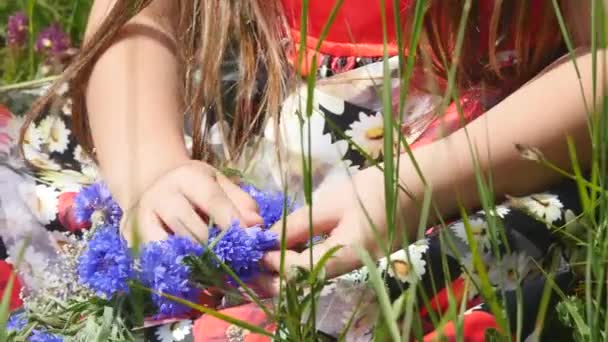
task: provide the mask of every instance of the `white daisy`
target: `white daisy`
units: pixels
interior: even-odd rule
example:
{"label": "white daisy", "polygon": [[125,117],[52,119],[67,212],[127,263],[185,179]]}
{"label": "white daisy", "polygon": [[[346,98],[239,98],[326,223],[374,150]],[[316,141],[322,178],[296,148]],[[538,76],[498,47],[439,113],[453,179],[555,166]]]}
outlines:
{"label": "white daisy", "polygon": [[[24,137],[24,145],[28,145],[35,149],[40,149],[42,138],[39,130],[35,123],[31,123],[25,132]],[[20,135],[21,129],[25,122],[25,118],[21,116],[13,116],[9,123],[7,128],[7,132],[12,141],[18,141]]]}
{"label": "white daisy", "polygon": [[542,193],[540,194],[536,194],[524,197],[517,197],[511,198],[511,203],[515,206],[526,210],[537,217],[544,220],[547,224],[549,226],[562,217],[562,211],[563,205],[556,194]]}
{"label": "white daisy", "polygon": [[54,152],[62,153],[68,148],[70,130],[66,126],[64,121],[58,116],[46,116],[40,123],[39,127],[41,131],[43,137],[45,141],[48,145],[49,151]]}
{"label": "white daisy", "polygon": [[412,284],[421,278],[426,273],[424,255],[429,248],[427,239],[423,239],[410,245],[407,252],[403,249],[395,253],[390,256],[390,264],[389,266],[387,258],[380,259],[378,267],[381,271],[387,270],[389,276],[397,279],[402,282]]}
{"label": "white daisy", "polygon": [[[460,263],[463,271],[460,277],[464,279],[464,280],[467,285],[467,290],[468,298],[471,299],[475,297],[479,294],[478,288],[481,284],[478,270],[474,263],[473,255],[469,253],[462,258],[461,257]],[[491,256],[487,254],[483,254],[481,257],[481,261],[486,269],[493,267],[491,265],[492,260]]]}
{"label": "white daisy", "polygon": [[81,145],[77,145],[73,150],[73,154],[74,160],[82,164],[92,164],[93,162],[92,160],[84,150]]}
{"label": "white daisy", "polygon": [[[504,205],[498,205],[494,207],[496,208],[491,208],[489,214],[493,216],[496,216],[502,219],[510,212],[510,208]],[[480,214],[485,215],[486,215],[485,210],[481,210],[477,212]]]}
{"label": "white daisy", "polygon": [[166,324],[156,329],[155,335],[160,342],[166,342],[183,341],[190,334],[192,327],[192,320],[185,320],[169,324]]}
{"label": "white daisy", "polygon": [[37,168],[41,169],[52,170],[59,170],[61,169],[60,165],[50,158],[47,154],[35,149],[30,145],[24,145],[23,147],[24,157],[27,161]]}
{"label": "white daisy", "polygon": [[352,140],[356,145],[367,153],[373,158],[376,159],[382,154],[384,133],[383,115],[380,112],[369,116],[361,111],[359,115],[359,120],[352,123],[349,130],[345,131],[346,135],[352,138]]}
{"label": "white daisy", "polygon": [[73,104],[71,99],[66,99],[62,107],[62,111],[61,109],[62,114],[63,114],[67,116],[71,116],[72,114],[72,108]]}
{"label": "white daisy", "polygon": [[[317,89],[315,89],[313,93],[313,101],[312,105],[313,113],[315,112],[320,113],[320,109],[321,106],[337,116],[343,114],[345,109],[344,104],[344,100]],[[296,113],[305,114],[307,109],[308,90],[306,86],[303,86],[286,98],[282,105],[281,114],[282,117],[294,115]]]}
{"label": "white daisy", "polygon": [[58,197],[59,193],[53,188],[43,185],[37,185],[32,194],[28,189],[26,193],[22,193],[31,210],[39,221],[43,224],[48,224],[55,219],[57,212]]}
{"label": "white daisy", "polygon": [[508,291],[517,289],[521,281],[531,270],[531,259],[523,252],[519,253],[514,251],[514,253],[506,255],[493,267],[489,271],[488,276],[491,282]]}
{"label": "white daisy", "polygon": [[[473,239],[475,240],[480,249],[486,251],[491,249],[491,241],[489,232],[489,228],[487,223],[484,219],[477,217],[470,217],[469,220],[469,225]],[[459,221],[449,226],[452,232],[466,244],[468,245],[468,239],[467,234],[466,227],[463,221]]]}

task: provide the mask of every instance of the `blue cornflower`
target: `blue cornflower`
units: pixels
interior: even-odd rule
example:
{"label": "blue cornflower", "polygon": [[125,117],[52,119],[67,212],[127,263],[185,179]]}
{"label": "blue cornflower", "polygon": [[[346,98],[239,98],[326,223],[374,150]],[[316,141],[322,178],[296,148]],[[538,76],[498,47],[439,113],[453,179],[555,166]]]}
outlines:
{"label": "blue cornflower", "polygon": [[276,248],[278,243],[278,238],[277,234],[268,230],[264,230],[258,227],[255,227],[246,229],[245,230],[251,238],[255,240],[255,245],[256,243],[257,248],[263,252]]}
{"label": "blue cornflower", "polygon": [[24,329],[27,324],[28,320],[25,312],[21,311],[21,312],[12,313],[7,322],[6,329],[10,332],[18,332]]}
{"label": "blue cornflower", "polygon": [[273,232],[267,231],[257,227],[246,229],[240,227],[238,221],[234,221],[224,234],[218,236],[216,232],[210,232],[210,244],[213,244],[213,251],[220,261],[230,267],[241,280],[247,281],[254,277],[260,270],[259,262],[263,256],[265,251],[274,248],[277,244],[277,236]]}
{"label": "blue cornflower", "polygon": [[121,236],[116,227],[110,226],[103,226],[98,229],[92,238],[88,243],[85,251],[79,259],[78,272],[80,282],[95,291],[98,296],[105,298],[110,298],[115,294],[119,292],[129,292],[127,281],[133,277],[133,261],[125,239]]}
{"label": "blue cornflower", "polygon": [[267,229],[282,218],[285,204],[287,204],[288,214],[289,214],[293,206],[293,202],[282,193],[280,192],[273,192],[261,191],[254,186],[249,184],[244,184],[240,187],[254,199],[258,206],[260,215],[264,221],[263,227]]}
{"label": "blue cornflower", "polygon": [[36,329],[32,331],[32,333],[28,339],[28,342],[63,342],[63,338],[57,335],[52,334],[42,329]]}
{"label": "blue cornflower", "polygon": [[97,213],[103,215],[104,223],[118,227],[122,215],[122,211],[117,203],[113,199],[109,190],[103,183],[94,183],[92,185],[82,188],[75,198],[73,207],[76,220],[81,224],[90,224],[93,214]]}
{"label": "blue cornflower", "polygon": [[[140,257],[141,267],[142,271],[140,277],[143,285],[156,292],[164,293],[190,301],[195,301],[201,291],[189,282],[190,275],[190,268],[182,262],[186,256],[198,256],[202,255],[204,250],[202,246],[188,238],[179,236],[170,236],[167,240],[151,242],[143,247]],[[188,312],[189,308],[162,296],[154,292],[152,299],[158,310],[158,316],[164,316],[173,317]]]}

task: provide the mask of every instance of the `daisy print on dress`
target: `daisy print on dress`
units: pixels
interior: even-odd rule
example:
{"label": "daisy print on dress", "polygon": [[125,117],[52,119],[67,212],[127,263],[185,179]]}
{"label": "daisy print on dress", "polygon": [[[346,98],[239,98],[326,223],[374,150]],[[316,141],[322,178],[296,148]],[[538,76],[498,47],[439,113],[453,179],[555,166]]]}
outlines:
{"label": "daisy print on dress", "polygon": [[39,124],[41,134],[44,140],[48,145],[49,152],[53,152],[62,153],[67,149],[69,143],[69,139],[70,131],[61,117],[53,115],[45,117]]}
{"label": "daisy print on dress", "polygon": [[[471,235],[477,244],[479,249],[485,252],[490,251],[492,247],[489,229],[489,227],[485,219],[478,217],[469,217],[469,227],[471,231]],[[463,221],[461,220],[449,226],[450,230],[461,240],[466,244],[469,245],[469,241],[467,235],[466,227]]]}
{"label": "daisy print on dress", "polygon": [[513,253],[505,255],[489,271],[488,276],[491,282],[495,285],[507,291],[511,291],[517,289],[522,279],[526,277],[531,270],[531,258],[524,253],[526,252],[513,252]]}
{"label": "daisy print on dress", "polygon": [[359,120],[352,123],[349,130],[345,131],[345,134],[351,138],[353,143],[357,146],[353,148],[359,148],[369,154],[371,158],[376,159],[381,156],[383,150],[384,130],[383,115],[379,113],[368,115],[363,112],[359,112]]}
{"label": "daisy print on dress", "polygon": [[170,324],[166,324],[157,328],[155,332],[156,337],[159,342],[175,342],[184,341],[191,332],[192,328],[192,320],[184,320]]}
{"label": "daisy print on dress", "polygon": [[[481,282],[478,269],[474,263],[473,255],[469,253],[460,260],[463,271],[460,277],[465,283],[467,291],[467,295],[468,299],[472,299],[478,295]],[[492,257],[487,254],[483,254],[479,257],[481,258],[481,262],[487,273],[488,268],[493,268],[492,263]]]}
{"label": "daisy print on dress", "polygon": [[[506,215],[510,213],[510,208],[504,205],[498,205],[489,210],[489,215],[497,217],[504,219]],[[478,214],[485,215],[487,214],[484,210],[480,210],[479,212],[478,210]]]}
{"label": "daisy print on dress", "polygon": [[54,188],[43,185],[37,185],[34,189],[24,188],[21,195],[28,205],[30,209],[39,221],[41,223],[46,225],[52,222],[56,218],[58,199],[58,193]]}
{"label": "daisy print on dress", "polygon": [[510,198],[510,204],[514,207],[525,210],[536,217],[546,222],[547,226],[551,225],[556,221],[562,218],[562,211],[563,205],[556,194],[542,193],[540,194],[536,194],[524,197],[514,197]]}
{"label": "daisy print on dress", "polygon": [[416,242],[408,246],[408,250],[403,249],[390,255],[390,264],[388,263],[388,259],[386,257],[379,260],[378,267],[381,272],[387,272],[389,276],[404,283],[414,284],[417,281],[426,273],[426,263],[424,256],[429,247],[428,240],[424,239]]}

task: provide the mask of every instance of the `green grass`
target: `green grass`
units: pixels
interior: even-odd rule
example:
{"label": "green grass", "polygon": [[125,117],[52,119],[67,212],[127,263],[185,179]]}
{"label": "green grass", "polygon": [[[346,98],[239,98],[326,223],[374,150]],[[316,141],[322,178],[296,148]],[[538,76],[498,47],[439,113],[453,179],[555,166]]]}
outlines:
{"label": "green grass", "polygon": [[[538,157],[537,162],[577,182],[583,213],[580,218],[585,230],[583,236],[574,236],[573,246],[580,249],[578,269],[582,269],[584,276],[578,296],[562,293],[554,284],[555,262],[547,269],[542,270],[548,280],[542,294],[541,309],[536,320],[536,335],[541,337],[550,315],[557,313],[563,321],[569,324],[575,341],[604,341],[608,332],[608,292],[606,285],[608,250],[608,200],[607,196],[608,120],[608,98],[602,94],[600,101],[589,104],[589,133],[592,138],[593,154],[590,178],[586,179],[577,157],[575,146],[571,142],[569,154],[572,162],[572,173],[559,169],[548,160]],[[386,161],[378,166],[384,174],[385,212],[388,224],[388,236],[386,241],[377,241],[382,246],[390,246],[398,235],[404,235],[397,227],[397,198],[402,186],[398,180],[400,158],[410,158],[424,184],[426,180],[399,128],[403,118],[404,103],[408,97],[408,88],[416,58],[415,53],[399,55],[400,75],[399,104],[397,113],[393,113],[391,86],[392,81],[388,72],[388,61],[384,63],[385,75],[379,95],[383,102],[385,142],[383,151]],[[279,341],[324,340],[316,331],[316,304],[319,293],[326,281],[323,266],[338,249],[333,249],[315,266],[310,254],[310,270],[285,270],[282,261],[281,295],[273,307],[267,308],[259,298],[253,299],[277,321],[280,333],[274,338]],[[391,303],[383,279],[368,251],[359,250],[362,261],[370,270],[370,282],[378,297],[380,316],[375,334],[377,340],[404,341],[410,336],[420,337],[422,333],[417,313],[420,308],[429,308],[431,304],[426,296],[415,294],[424,292],[420,284],[410,287],[396,302]],[[56,20],[71,34],[73,41],[78,42],[82,36],[90,3],[86,1],[54,0],[52,5],[47,1],[19,0],[0,3],[0,32],[4,32],[4,24],[8,16],[20,9],[29,14],[32,33]],[[479,256],[465,208],[460,208],[472,249],[474,266],[480,277],[479,291],[497,319],[498,324],[505,336],[493,331],[493,341],[521,340],[518,333],[522,328],[522,316],[523,304],[520,290],[517,296],[517,319],[511,323],[504,313],[505,304],[490,284],[486,267]],[[30,35],[30,44],[24,53],[27,57],[19,61],[9,60],[7,49],[1,50],[3,58],[2,68],[3,86],[10,86],[20,82],[34,82],[41,77],[39,70],[40,61],[33,51],[34,35]],[[593,0],[594,6],[589,14],[592,25],[593,83],[594,99],[602,79],[598,79],[596,71],[605,68],[605,50],[608,28],[602,1]],[[466,34],[464,23],[471,8],[472,0],[463,1],[462,18],[453,59],[443,61],[448,72],[448,85],[442,107],[459,98],[455,77],[463,40]],[[398,31],[397,44],[402,52],[407,44],[409,51],[415,51],[420,41],[423,19],[429,2],[424,0],[416,0],[413,18],[409,18],[411,37],[405,37]],[[462,317],[465,307],[456,301],[453,293],[448,292],[449,305],[443,314],[431,314],[431,320],[438,329],[450,321],[455,322],[458,340],[463,340]],[[477,190],[484,210],[488,212],[495,206],[491,175],[482,174],[476,161],[479,153],[471,143],[469,151],[474,157],[477,174]],[[438,211],[428,187],[424,198],[416,198],[420,205],[420,222],[417,228],[420,236],[431,216],[437,216]],[[309,94],[305,108],[299,109],[302,120],[301,132],[310,136],[310,123],[305,119],[312,115],[313,96],[316,80],[313,73],[304,80]],[[311,161],[309,157],[302,160],[302,167],[305,172],[303,188],[307,205],[313,206]],[[267,333],[244,322],[227,317],[213,310],[190,303],[191,307],[246,329],[263,334]],[[574,47],[557,1],[552,1],[573,64],[575,62]],[[497,246],[506,242],[499,220],[489,218],[489,223],[493,248],[499,255]],[[392,18],[383,13],[382,18],[384,42],[387,43],[389,21],[393,20],[397,27],[407,21],[396,13]],[[317,49],[327,34],[343,1],[334,2],[334,7],[322,32]],[[561,300],[555,311],[548,307],[549,292],[554,289]],[[303,0],[302,36],[306,36],[309,0]],[[5,323],[8,310],[5,297],[0,306],[0,326]],[[302,139],[301,154],[310,156],[311,145]],[[380,4],[384,12],[388,1],[398,8],[399,0],[382,0]],[[556,233],[569,233],[562,227],[554,227]],[[449,284],[433,282],[435,289]],[[298,66],[302,66],[305,56],[299,55]],[[392,141],[401,141],[395,152]],[[318,61],[313,58],[311,70],[315,69]],[[444,257],[442,267],[447,270],[447,262]],[[442,241],[444,246],[450,246],[450,240]],[[281,241],[281,250],[285,251],[285,241]],[[434,217],[438,222],[443,222],[443,217]],[[301,42],[300,49],[305,51],[305,43]],[[311,241],[313,232],[310,226],[309,232]],[[253,296],[253,292],[247,288],[248,295]],[[376,229],[371,221],[369,229]],[[383,56],[389,57],[386,48]],[[310,209],[309,217],[315,214]]]}

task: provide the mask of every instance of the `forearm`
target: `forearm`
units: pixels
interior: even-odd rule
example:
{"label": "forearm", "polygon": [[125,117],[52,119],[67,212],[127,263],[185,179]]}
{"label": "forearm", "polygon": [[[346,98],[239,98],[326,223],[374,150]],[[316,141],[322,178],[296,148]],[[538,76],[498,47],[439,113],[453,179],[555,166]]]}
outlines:
{"label": "forearm", "polygon": [[[566,137],[572,138],[577,148],[577,156],[583,168],[589,165],[591,150],[585,105],[580,91],[579,82],[572,63],[568,61],[526,85],[466,127],[446,138],[416,150],[414,154],[428,182],[433,187],[433,200],[444,216],[458,214],[458,205],[462,204],[467,209],[472,209],[480,206],[474,161],[470,146],[477,153],[480,169],[487,175],[491,173],[492,186],[495,196],[499,199],[505,195],[516,195],[539,191],[559,179],[560,175],[542,165],[523,159],[515,147],[516,143],[539,148],[546,158],[561,168],[569,170],[571,166]],[[418,198],[422,198],[424,187],[414,171],[410,160],[403,155],[401,162],[401,178]],[[587,55],[578,58],[585,98],[592,99],[591,56]],[[414,216],[418,213],[414,208],[410,215]],[[597,93],[603,93],[603,86]]]}
{"label": "forearm", "polygon": [[[124,28],[111,47],[100,58],[92,71],[87,90],[87,105],[90,125],[98,159],[104,177],[113,193],[123,206],[128,206],[136,200],[143,189],[165,172],[188,159],[183,139],[183,120],[179,97],[178,67],[169,26],[144,11]],[[97,21],[95,15],[100,15],[94,9],[91,20],[93,26]]]}

